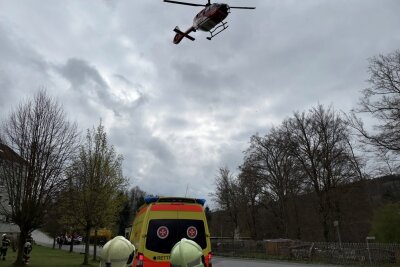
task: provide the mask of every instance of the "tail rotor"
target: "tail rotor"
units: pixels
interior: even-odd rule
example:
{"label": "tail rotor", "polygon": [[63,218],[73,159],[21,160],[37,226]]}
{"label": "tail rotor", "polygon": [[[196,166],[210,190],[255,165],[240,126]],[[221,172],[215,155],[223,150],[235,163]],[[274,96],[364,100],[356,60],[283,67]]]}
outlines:
{"label": "tail rotor", "polygon": [[194,31],[194,29],[195,28],[191,27],[185,32],[182,32],[177,25],[174,30],[175,33],[176,31],[176,34],[173,40],[174,45],[175,44],[179,44],[181,40],[185,37],[193,41],[196,39],[189,35],[190,32]]}

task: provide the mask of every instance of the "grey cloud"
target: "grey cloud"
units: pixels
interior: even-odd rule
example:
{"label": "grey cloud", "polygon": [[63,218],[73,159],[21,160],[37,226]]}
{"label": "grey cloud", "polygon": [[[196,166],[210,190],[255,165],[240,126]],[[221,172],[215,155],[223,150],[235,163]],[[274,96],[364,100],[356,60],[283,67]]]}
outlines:
{"label": "grey cloud", "polygon": [[174,64],[174,68],[182,82],[181,90],[186,96],[195,98],[203,101],[212,102],[216,102],[220,100],[220,89],[221,83],[219,79],[213,75],[213,73],[204,66],[200,64],[193,63],[187,62],[177,62]]}
{"label": "grey cloud", "polygon": [[149,101],[149,97],[143,92],[144,88],[143,87],[140,83],[134,83],[124,76],[120,74],[114,74],[113,77],[119,81],[124,84],[131,90],[135,91],[139,96],[135,101],[135,102],[130,105],[130,109],[132,110],[139,106],[144,104],[148,102]]}
{"label": "grey cloud", "polygon": [[110,88],[100,74],[97,69],[84,60],[75,58],[69,58],[65,65],[57,67],[56,68],[62,76],[68,80],[71,84],[71,88],[78,91],[87,97],[89,97],[93,94],[95,94],[100,102],[104,104],[108,108],[113,111],[115,116],[119,117],[121,115],[118,109],[119,103],[115,102],[109,92]]}
{"label": "grey cloud", "polygon": [[43,58],[43,56],[34,49],[23,39],[18,35],[11,31],[12,28],[6,28],[7,22],[2,25],[0,23],[0,55],[1,61],[0,66],[3,71],[9,70],[12,66],[16,66],[21,65],[25,68],[30,69],[33,71],[45,73],[49,70],[49,65]]}
{"label": "grey cloud", "polygon": [[205,105],[211,108],[215,104],[234,105],[248,98],[249,94],[253,94],[248,90],[249,85],[247,85],[242,82],[240,74],[236,75],[222,71],[219,66],[211,67],[206,64],[195,63],[188,61],[173,62],[173,69],[176,73],[178,80],[177,82],[181,84],[178,92],[182,97],[196,106],[201,106]]}
{"label": "grey cloud", "polygon": [[127,79],[127,78],[120,74],[114,74],[113,76],[117,79],[130,86],[134,85],[132,83],[132,82]]}
{"label": "grey cloud", "polygon": [[[130,132],[126,132],[121,129],[117,130],[112,130],[110,135],[112,139],[114,144],[122,150],[127,152],[126,155],[132,150],[139,154],[138,158],[146,157],[151,160],[146,163],[151,164],[156,164],[156,163],[173,165],[176,164],[175,156],[172,150],[173,148],[171,144],[166,141],[152,135],[150,131],[142,125],[135,126],[131,125],[130,128],[133,129],[134,133]],[[133,165],[134,163],[139,169],[141,161],[134,161]]]}
{"label": "grey cloud", "polygon": [[[166,140],[161,139],[153,135],[149,128],[144,126],[141,120],[141,116],[137,117],[138,114],[131,114],[125,119],[128,119],[128,125],[123,127],[116,126],[110,130],[110,139],[120,153],[127,156],[125,156],[124,164],[129,171],[126,175],[134,179],[142,176],[138,171],[144,165],[153,166],[150,173],[145,173],[146,176],[151,175],[159,165],[160,174],[167,165],[170,170],[177,168],[178,164],[173,149],[173,145]],[[163,175],[167,176],[165,172]]]}
{"label": "grey cloud", "polygon": [[15,106],[21,101],[23,96],[48,85],[50,79],[49,70],[49,64],[45,61],[44,57],[19,35],[14,32],[15,28],[7,20],[3,20],[1,16],[0,17],[0,76],[0,91],[1,95],[0,100],[0,119],[4,119]]}
{"label": "grey cloud", "polygon": [[[12,93],[12,82],[10,78],[9,78],[7,74],[0,70],[0,91],[1,89],[0,105],[1,107],[5,107],[9,102],[11,97],[10,96]],[[0,110],[3,112],[0,112],[1,113],[4,115],[8,111],[1,109]]]}
{"label": "grey cloud", "polygon": [[[68,80],[69,80],[73,88],[76,89],[86,85],[90,82],[94,82],[99,91],[104,91],[109,89],[107,84],[101,76],[95,67],[89,65],[89,63],[84,60],[75,58],[69,58],[65,65],[58,68],[60,73]],[[100,93],[103,95],[105,93]]]}
{"label": "grey cloud", "polygon": [[179,117],[175,115],[175,116],[170,117],[165,119],[165,125],[167,125],[172,128],[176,129],[176,131],[182,130],[187,128],[189,124],[189,123],[186,119],[182,118]]}
{"label": "grey cloud", "polygon": [[160,161],[161,162],[165,164],[175,164],[175,157],[174,155],[165,143],[161,140],[153,137],[147,143],[145,147],[146,149],[150,149],[153,153]]}
{"label": "grey cloud", "polygon": [[119,0],[103,0],[105,4],[113,10],[117,7]]}
{"label": "grey cloud", "polygon": [[[62,76],[70,82],[71,88],[88,98],[97,97],[98,101],[104,105],[107,108],[113,111],[115,116],[119,117],[122,116],[121,112],[128,112],[136,108],[146,102],[146,97],[142,92],[138,91],[139,97],[134,103],[128,104],[123,104],[112,95],[110,85],[105,80],[96,68],[84,60],[76,58],[69,58],[65,65],[54,66],[54,69],[59,72]],[[122,75],[118,74],[112,76],[121,81],[130,87],[132,86],[132,83]],[[132,90],[136,90],[135,88],[131,88]]]}

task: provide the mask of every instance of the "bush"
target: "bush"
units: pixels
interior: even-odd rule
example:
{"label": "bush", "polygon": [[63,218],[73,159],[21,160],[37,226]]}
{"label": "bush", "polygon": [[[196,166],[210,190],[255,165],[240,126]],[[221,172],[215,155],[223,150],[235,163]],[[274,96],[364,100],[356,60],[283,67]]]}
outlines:
{"label": "bush", "polygon": [[382,208],[376,211],[372,223],[372,229],[371,233],[375,236],[377,240],[381,242],[392,243],[400,243],[400,204],[387,204]]}

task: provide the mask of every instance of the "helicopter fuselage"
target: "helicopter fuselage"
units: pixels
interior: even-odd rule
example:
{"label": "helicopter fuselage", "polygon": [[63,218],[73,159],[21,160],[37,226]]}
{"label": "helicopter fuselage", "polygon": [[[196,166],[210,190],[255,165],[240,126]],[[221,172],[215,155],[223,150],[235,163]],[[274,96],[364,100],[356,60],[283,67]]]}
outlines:
{"label": "helicopter fuselage", "polygon": [[208,31],[212,30],[214,27],[220,23],[228,16],[229,12],[229,6],[226,4],[214,3],[206,7],[197,14],[193,20],[193,27],[195,30]]}
{"label": "helicopter fuselage", "polygon": [[190,35],[191,32],[195,32],[198,30],[204,31],[208,31],[211,35],[205,39],[210,40],[217,35],[228,28],[227,22],[224,22],[224,20],[229,14],[231,9],[255,9],[255,7],[237,6],[230,6],[224,3],[215,3],[211,4],[211,0],[207,0],[207,4],[201,4],[185,2],[174,0],[164,0],[164,2],[183,5],[194,6],[200,6],[205,7],[194,17],[192,26],[184,32],[180,30],[177,25],[174,29],[175,35],[173,41],[174,44],[179,44],[184,37],[193,41],[196,39]]}

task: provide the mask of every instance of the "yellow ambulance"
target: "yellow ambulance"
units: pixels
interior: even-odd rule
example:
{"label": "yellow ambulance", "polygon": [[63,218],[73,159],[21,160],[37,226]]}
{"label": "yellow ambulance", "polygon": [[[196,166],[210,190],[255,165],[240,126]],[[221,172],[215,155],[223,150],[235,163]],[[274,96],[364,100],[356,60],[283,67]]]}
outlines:
{"label": "yellow ambulance", "polygon": [[201,199],[170,197],[145,197],[145,203],[138,211],[134,219],[130,236],[130,241],[136,246],[136,255],[132,266],[137,267],[170,267],[170,253],[173,246],[183,238],[192,240],[199,244],[203,251],[203,262],[205,267],[212,267],[211,261],[212,257],[210,238],[204,207],[205,200]]}

